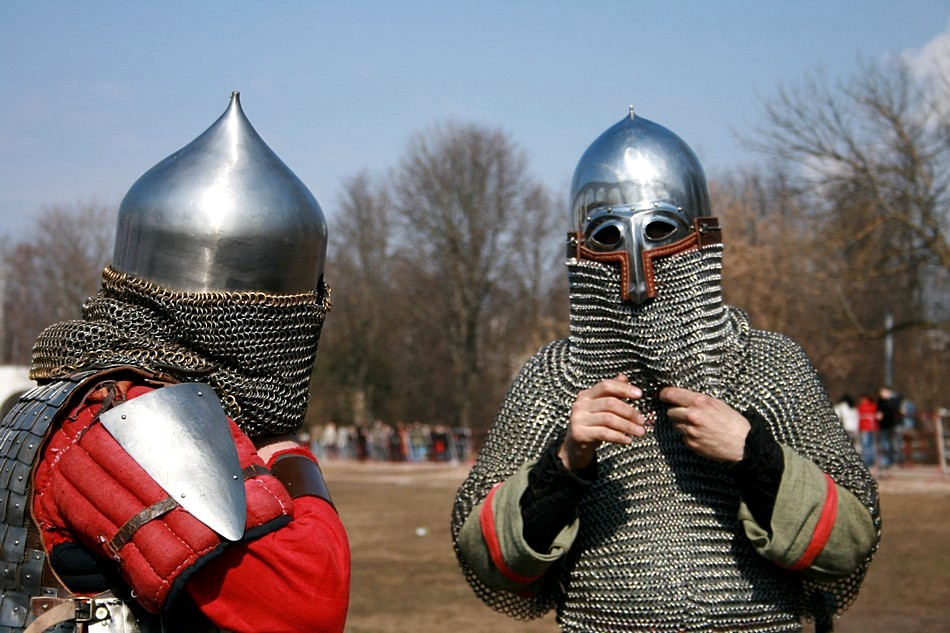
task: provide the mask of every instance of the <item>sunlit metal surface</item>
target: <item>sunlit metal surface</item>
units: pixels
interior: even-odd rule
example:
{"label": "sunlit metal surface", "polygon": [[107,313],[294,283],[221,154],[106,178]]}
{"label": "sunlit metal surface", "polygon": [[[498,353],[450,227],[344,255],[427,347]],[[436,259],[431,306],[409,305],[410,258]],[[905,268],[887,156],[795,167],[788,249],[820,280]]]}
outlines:
{"label": "sunlit metal surface", "polygon": [[133,185],[120,205],[113,262],[114,269],[138,275],[169,289],[184,292],[229,291],[260,291],[285,294],[315,290],[323,271],[326,253],[327,231],[325,216],[311,192],[268,146],[250,124],[242,109],[237,91],[223,115],[194,141],[154,166]]}

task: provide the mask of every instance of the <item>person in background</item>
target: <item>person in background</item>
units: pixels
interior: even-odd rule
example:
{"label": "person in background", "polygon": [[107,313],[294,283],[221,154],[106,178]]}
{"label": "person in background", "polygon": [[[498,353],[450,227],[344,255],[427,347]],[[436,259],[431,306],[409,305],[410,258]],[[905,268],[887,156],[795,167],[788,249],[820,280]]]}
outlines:
{"label": "person in background", "polygon": [[0,470],[18,475],[3,478],[4,498],[16,498],[18,510],[4,515],[4,556],[8,572],[3,591],[4,630],[31,633],[42,630],[103,632],[343,632],[349,598],[350,558],[348,540],[313,453],[296,439],[308,406],[310,377],[330,298],[324,275],[327,232],[324,214],[310,192],[255,132],[234,93],[224,114],[198,138],[148,171],[132,186],[120,205],[112,262],[105,268],[100,291],[83,306],[82,319],[54,324],[41,333],[33,349],[31,376],[40,386],[24,395],[4,420]]}
{"label": "person in background", "polygon": [[841,422],[843,427],[856,447],[858,446],[859,426],[858,412],[853,399],[850,394],[843,394],[834,407],[835,412]]}
{"label": "person in background", "polygon": [[901,405],[902,397],[891,388],[886,386],[879,389],[877,402],[879,429],[878,437],[881,450],[881,467],[885,469],[892,467],[897,463],[901,455],[901,445],[899,430],[903,420],[901,412]]}
{"label": "person in background", "polygon": [[526,363],[512,385],[470,473],[458,491],[452,513],[452,539],[462,571],[478,597],[493,608],[519,619],[537,618],[554,608],[565,632],[704,631],[788,632],[801,630],[803,619],[813,619],[822,631],[854,600],[881,536],[877,486],[839,422],[811,364],[799,346],[780,334],[753,329],[746,314],[722,303],[720,228],[710,213],[707,185],[699,162],[682,138],[632,112],[598,138],[581,158],[573,179],[567,265],[570,295],[570,337],[548,344]]}
{"label": "person in background", "polygon": [[859,431],[861,442],[861,450],[864,463],[869,467],[877,464],[877,453],[879,422],[877,405],[875,400],[867,393],[861,393],[857,407],[859,418]]}

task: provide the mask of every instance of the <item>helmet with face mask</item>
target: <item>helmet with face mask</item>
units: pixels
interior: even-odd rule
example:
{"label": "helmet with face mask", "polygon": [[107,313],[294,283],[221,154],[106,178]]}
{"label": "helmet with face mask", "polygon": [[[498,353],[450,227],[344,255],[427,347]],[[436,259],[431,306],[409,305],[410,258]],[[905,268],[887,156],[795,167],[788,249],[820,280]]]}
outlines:
{"label": "helmet with face mask", "polygon": [[569,235],[569,255],[582,259],[619,263],[622,273],[622,298],[640,304],[656,294],[653,279],[653,258],[685,251],[705,242],[711,232],[718,241],[717,222],[710,217],[709,194],[703,169],[697,157],[683,140],[669,130],[647,119],[635,116],[632,107],[629,115],[610,128],[594,141],[582,156],[574,173],[571,196],[571,215],[574,232]]}

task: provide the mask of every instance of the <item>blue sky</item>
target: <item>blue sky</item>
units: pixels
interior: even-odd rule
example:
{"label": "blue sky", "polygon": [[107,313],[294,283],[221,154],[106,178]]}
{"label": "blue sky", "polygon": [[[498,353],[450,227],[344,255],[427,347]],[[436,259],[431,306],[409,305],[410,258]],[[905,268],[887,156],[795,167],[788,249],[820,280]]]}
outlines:
{"label": "blue sky", "polygon": [[576,162],[589,143],[634,105],[638,113],[674,130],[695,148],[711,177],[758,159],[743,151],[735,135],[757,125],[763,102],[821,68],[832,77],[851,75],[861,60],[876,60],[887,54],[921,55],[929,43],[950,35],[950,4],[946,0],[652,1],[470,1],[228,2],[3,0],[0,13],[0,235],[17,235],[45,206],[97,202],[115,207],[135,180],[151,166],[195,138],[223,112],[233,90],[241,91],[244,110],[262,137],[311,189],[332,221],[343,181],[363,169],[381,175],[397,165],[411,135],[441,121],[474,122],[503,130],[526,151],[534,175],[564,196]]}

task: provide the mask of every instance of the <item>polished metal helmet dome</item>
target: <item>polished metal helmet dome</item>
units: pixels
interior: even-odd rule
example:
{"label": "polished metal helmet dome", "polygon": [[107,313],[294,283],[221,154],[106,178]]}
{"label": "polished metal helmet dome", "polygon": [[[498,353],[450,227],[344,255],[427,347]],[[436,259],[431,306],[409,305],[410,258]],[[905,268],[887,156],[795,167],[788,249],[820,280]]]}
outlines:
{"label": "polished metal helmet dome", "polygon": [[644,118],[635,116],[632,107],[629,115],[606,131],[592,143],[580,159],[573,178],[571,197],[571,248],[579,258],[620,263],[622,268],[623,298],[640,303],[654,295],[652,258],[695,246],[698,219],[710,217],[709,194],[703,169],[698,159],[686,143],[668,129]]}
{"label": "polished metal helmet dome", "polygon": [[709,196],[704,170],[695,154],[681,138],[666,128],[647,119],[635,115],[631,106],[629,115],[607,130],[590,145],[579,161],[573,177],[571,194],[572,212],[575,230],[582,229],[588,212],[597,208],[611,206],[625,206],[635,209],[645,209],[660,205],[679,209],[692,219],[710,215]]}
{"label": "polished metal helmet dome", "polygon": [[115,270],[141,277],[170,290],[183,292],[256,291],[283,295],[315,290],[323,273],[327,244],[327,228],[324,214],[311,192],[266,144],[248,121],[241,107],[237,91],[223,115],[192,142],[154,166],[135,182],[120,204],[112,266]]}
{"label": "polished metal helmet dome", "polygon": [[620,206],[643,209],[661,205],[679,209],[691,218],[709,216],[709,190],[706,184],[706,175],[697,157],[683,139],[661,125],[635,115],[631,106],[630,114],[598,137],[590,146],[578,162],[571,186],[571,208],[575,229],[582,229],[588,212],[599,207]]}

